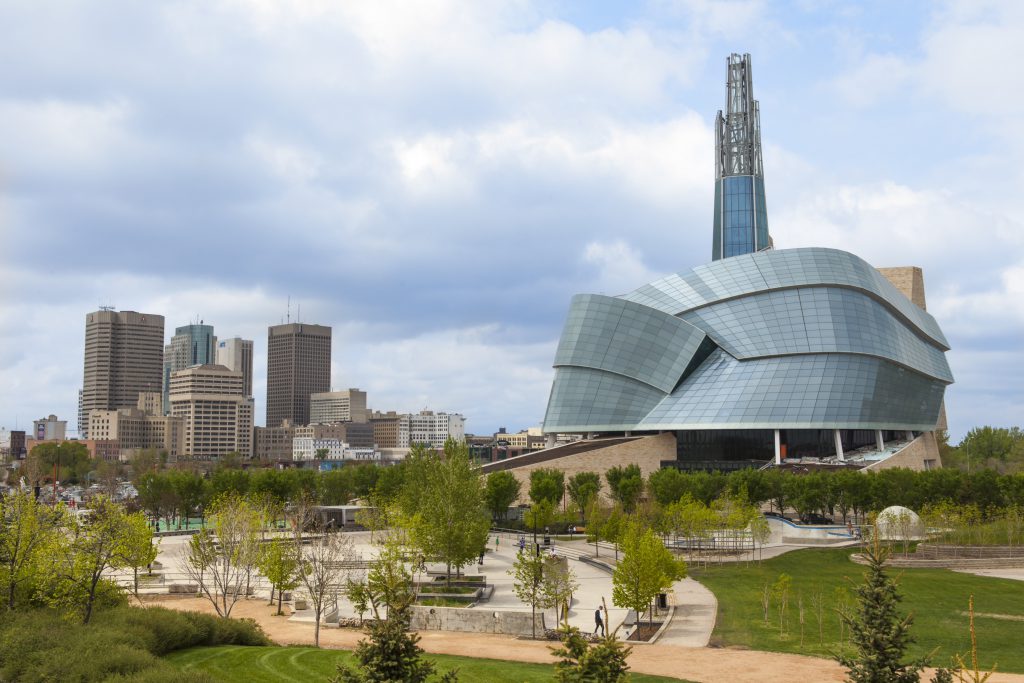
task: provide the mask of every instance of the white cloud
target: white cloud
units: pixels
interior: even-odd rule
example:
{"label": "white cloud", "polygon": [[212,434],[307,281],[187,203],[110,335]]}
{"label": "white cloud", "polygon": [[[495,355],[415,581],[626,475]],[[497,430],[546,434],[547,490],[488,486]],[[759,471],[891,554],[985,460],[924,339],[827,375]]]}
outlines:
{"label": "white cloud", "polygon": [[610,243],[592,242],[586,245],[582,258],[585,263],[597,269],[597,273],[592,285],[600,294],[615,295],[626,293],[663,275],[652,271],[644,264],[640,253],[623,240]]}

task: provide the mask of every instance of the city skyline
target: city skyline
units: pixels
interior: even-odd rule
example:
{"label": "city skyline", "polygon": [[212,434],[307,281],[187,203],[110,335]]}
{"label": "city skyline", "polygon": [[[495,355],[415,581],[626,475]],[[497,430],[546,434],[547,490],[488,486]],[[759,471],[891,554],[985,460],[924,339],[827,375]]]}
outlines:
{"label": "city skyline", "polygon": [[36,5],[0,8],[0,20],[17,30],[0,52],[15,68],[1,78],[0,123],[21,133],[0,141],[0,221],[5,329],[0,364],[0,424],[9,430],[51,413],[74,424],[81,378],[82,318],[101,304],[162,315],[168,332],[201,314],[221,334],[256,340],[254,390],[258,423],[265,404],[266,328],[291,314],[334,328],[331,388],[363,387],[373,408],[416,411],[424,406],[469,414],[475,434],[533,426],[541,421],[553,378],[552,359],[569,298],[575,291],[621,294],[648,281],[707,262],[712,214],[714,112],[720,108],[724,57],[734,51],[754,55],[775,247],[834,247],[857,253],[876,267],[915,265],[923,267],[930,310],[948,334],[956,382],[946,396],[953,439],[977,424],[1014,425],[1024,406],[1019,340],[1024,332],[1024,246],[1019,216],[1020,142],[1010,135],[1023,108],[986,96],[999,87],[990,61],[1021,51],[1012,36],[1024,25],[1024,11],[1010,3],[867,4],[852,8],[754,3],[643,5],[628,10],[530,3],[448,9],[424,5],[396,20],[393,8],[327,8],[305,5],[289,16],[246,2],[212,9],[186,3],[172,10],[114,3],[98,9]]}

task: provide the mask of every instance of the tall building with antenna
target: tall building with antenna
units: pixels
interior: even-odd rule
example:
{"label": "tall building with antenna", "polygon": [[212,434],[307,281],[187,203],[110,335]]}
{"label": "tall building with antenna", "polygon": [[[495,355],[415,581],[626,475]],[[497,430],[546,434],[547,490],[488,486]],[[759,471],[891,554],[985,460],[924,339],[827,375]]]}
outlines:
{"label": "tall building with antenna", "polygon": [[111,307],[104,307],[86,316],[83,387],[79,414],[86,418],[78,430],[87,432],[87,417],[92,410],[111,410],[136,406],[141,392],[157,391],[162,386],[162,368],[164,329],[164,316],[130,311],[116,311]]}
{"label": "tall building with antenna", "polygon": [[284,419],[295,425],[307,425],[310,420],[310,394],[330,391],[332,330],[329,326],[289,322],[268,327],[266,427],[279,427]]}
{"label": "tall building with antenna", "polygon": [[750,54],[731,54],[727,61],[726,108],[718,112],[715,125],[716,135],[716,174],[712,261],[769,249],[773,245],[768,230],[760,134],[759,103],[753,98]]}

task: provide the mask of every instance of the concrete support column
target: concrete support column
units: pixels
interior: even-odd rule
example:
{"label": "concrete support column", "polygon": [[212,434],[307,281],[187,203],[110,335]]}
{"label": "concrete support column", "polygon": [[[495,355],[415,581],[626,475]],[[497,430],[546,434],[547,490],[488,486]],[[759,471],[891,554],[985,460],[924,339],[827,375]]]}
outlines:
{"label": "concrete support column", "polygon": [[845,461],[842,443],[840,430],[836,429],[834,431],[834,437],[836,454],[839,460]]}
{"label": "concrete support column", "polygon": [[775,464],[780,466],[781,462],[781,445],[780,430],[775,428],[774,433],[774,444]]}
{"label": "concrete support column", "polygon": [[906,439],[909,441],[913,441],[914,437],[913,432],[908,430],[907,432],[906,430]]}
{"label": "concrete support column", "polygon": [[556,434],[546,434],[545,447],[547,448],[551,448],[555,447],[556,443]]}
{"label": "concrete support column", "polygon": [[876,447],[879,452],[883,451],[885,447],[884,442],[882,430],[876,430]]}

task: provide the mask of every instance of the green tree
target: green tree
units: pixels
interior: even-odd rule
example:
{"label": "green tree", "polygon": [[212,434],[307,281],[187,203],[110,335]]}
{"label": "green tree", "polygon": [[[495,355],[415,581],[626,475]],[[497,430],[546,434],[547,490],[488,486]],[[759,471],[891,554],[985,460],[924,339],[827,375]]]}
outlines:
{"label": "green tree", "polygon": [[39,563],[44,561],[51,552],[53,544],[62,538],[62,530],[67,524],[66,516],[61,512],[62,508],[52,509],[44,506],[28,491],[14,491],[0,498],[0,576],[9,611],[14,609],[19,588],[38,580]]}
{"label": "green tree", "polygon": [[405,563],[403,550],[396,541],[390,540],[383,545],[378,555],[370,564],[365,583],[366,597],[376,619],[380,619],[383,613],[389,618],[393,614],[399,614],[411,605],[415,597],[412,588],[412,576]]}
{"label": "green tree", "polygon": [[[419,646],[419,634],[407,632],[410,618],[407,609],[402,609],[387,620],[374,620],[367,624],[368,639],[361,640],[353,654],[358,666],[338,665],[338,675],[332,679],[333,683],[422,683],[435,673],[435,665],[423,657],[423,650]],[[458,680],[456,671],[449,671],[439,678],[440,683],[454,683]]]}
{"label": "green tree", "polygon": [[543,578],[544,564],[544,558],[535,552],[521,552],[517,554],[512,568],[508,572],[513,580],[513,592],[520,601],[531,606],[532,622],[532,637],[536,639],[536,614],[538,607],[542,608],[546,606]]}
{"label": "green tree", "polygon": [[278,538],[263,545],[256,563],[257,568],[267,579],[277,593],[277,615],[282,614],[283,593],[294,589],[300,584],[299,574],[301,554],[296,545],[284,539]]}
{"label": "green tree", "polygon": [[542,601],[547,607],[554,609],[554,625],[559,623],[559,613],[564,607],[566,614],[573,594],[579,587],[576,577],[569,567],[567,559],[562,557],[546,557],[543,564]]}
{"label": "green tree", "polygon": [[148,567],[158,557],[158,548],[154,541],[153,531],[143,513],[138,512],[127,515],[124,536],[119,540],[118,559],[118,564],[131,569],[133,573],[133,593],[136,599],[141,601],[139,594],[139,570],[144,567]]}
{"label": "green tree", "polygon": [[916,683],[922,670],[928,663],[928,657],[902,663],[907,647],[914,642],[910,630],[913,621],[912,614],[902,618],[898,612],[900,598],[895,581],[886,574],[884,567],[887,551],[876,542],[863,552],[868,564],[863,583],[856,589],[857,601],[856,609],[851,613],[840,614],[842,621],[848,629],[855,654],[840,654],[836,660],[847,669],[850,683]]}
{"label": "green tree", "polygon": [[520,496],[521,485],[518,479],[509,471],[500,471],[491,473],[487,476],[484,494],[487,507],[491,514],[492,519],[506,519],[509,506]]}
{"label": "green tree", "polygon": [[262,514],[258,505],[238,494],[225,494],[213,501],[207,527],[191,537],[186,556],[185,569],[191,580],[199,586],[200,593],[210,601],[219,616],[229,617],[236,602],[245,596],[259,553]]}
{"label": "green tree", "polygon": [[54,604],[81,610],[82,623],[89,624],[98,597],[108,587],[101,583],[107,569],[125,567],[125,542],[132,537],[132,522],[123,507],[106,499],[101,498],[71,528],[71,536],[53,565],[53,578],[49,598]]}
{"label": "green tree", "polygon": [[582,518],[585,523],[585,513],[596,499],[600,492],[601,486],[601,476],[596,472],[585,471],[572,476],[568,479],[567,492],[570,498],[584,516]]}
{"label": "green tree", "polygon": [[189,518],[199,510],[207,499],[208,489],[206,481],[196,473],[182,470],[176,470],[168,473],[175,500],[177,506],[176,515],[178,519],[178,528],[180,528],[183,520],[187,527]]}
{"label": "green tree", "polygon": [[[613,602],[616,606],[635,610],[638,616],[648,609],[657,594],[670,587],[673,583],[686,575],[686,563],[676,558],[653,532],[637,523],[628,524],[620,542],[624,554],[613,572]],[[649,609],[652,623],[653,625],[653,609]]]}
{"label": "green tree", "polygon": [[616,466],[609,469],[605,474],[613,499],[619,502],[628,514],[633,511],[643,491],[643,478],[639,466],[635,464],[631,464],[624,466]]}
{"label": "green tree", "polygon": [[649,478],[648,485],[654,499],[662,506],[667,506],[679,500],[687,493],[689,488],[686,475],[674,468],[664,468],[652,473]]}
{"label": "green tree", "polygon": [[322,461],[326,460],[329,453],[329,448],[318,448],[315,452],[315,459],[322,462]]}
{"label": "green tree", "polygon": [[136,481],[135,485],[138,492],[137,500],[140,506],[154,519],[169,518],[177,505],[177,500],[172,481],[167,473],[155,472],[144,472]]}
{"label": "green tree", "polygon": [[533,503],[548,501],[555,507],[561,501],[564,493],[564,473],[560,470],[552,468],[539,468],[530,472],[530,480],[529,497]]}
{"label": "green tree", "polygon": [[629,667],[627,661],[631,648],[625,646],[611,633],[591,646],[575,626],[563,630],[561,638],[562,646],[558,648],[551,648],[552,652],[559,660],[555,665],[555,680],[559,683],[620,683],[628,680]]}
{"label": "green tree", "polygon": [[[433,455],[427,463],[424,482],[418,493],[416,510],[407,524],[413,544],[427,557],[437,559],[447,565],[447,581],[450,586],[452,567],[458,569],[474,560],[485,546],[490,525],[489,517],[484,506],[483,484],[471,461],[466,444],[449,439],[444,448],[444,459]],[[416,485],[415,479],[409,484]]]}

